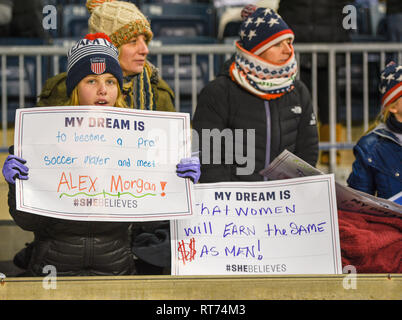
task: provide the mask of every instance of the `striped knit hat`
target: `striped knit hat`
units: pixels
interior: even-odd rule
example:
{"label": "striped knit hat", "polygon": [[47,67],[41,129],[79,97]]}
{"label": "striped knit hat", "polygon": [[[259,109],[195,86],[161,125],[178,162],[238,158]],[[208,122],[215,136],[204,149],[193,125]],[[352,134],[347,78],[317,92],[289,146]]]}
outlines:
{"label": "striped knit hat", "polygon": [[246,6],[242,11],[241,15],[243,19],[240,29],[240,38],[239,45],[243,47],[246,50],[256,55],[259,55],[269,48],[285,39],[294,38],[294,33],[280,16],[273,10],[269,8],[259,8],[252,6]]}
{"label": "striped knit hat", "polygon": [[282,18],[271,9],[267,8],[258,8],[252,5],[248,5],[242,10],[241,14],[243,21],[240,30],[240,40],[236,42],[236,52],[234,61],[230,67],[229,72],[232,79],[234,81],[251,93],[265,100],[271,100],[276,99],[293,90],[297,72],[297,63],[293,48],[288,60],[282,64],[275,64],[259,57],[265,50],[278,43],[286,39],[293,39],[294,35]]}
{"label": "striped knit hat", "polygon": [[108,36],[102,33],[95,34],[88,34],[85,38],[78,41],[69,51],[67,55],[67,80],[66,78],[67,95],[70,96],[73,90],[83,78],[91,74],[97,74],[111,73],[117,80],[122,90],[123,86],[123,74],[118,59],[118,50],[111,42]]}
{"label": "striped knit hat", "polygon": [[122,45],[129,42],[132,38],[140,35],[144,35],[147,43],[151,41],[153,34],[151,30],[150,23],[140,10],[133,3],[124,1],[104,0],[87,0],[86,6],[91,15],[88,21],[89,32],[94,33],[102,32],[107,34],[110,38],[112,43],[118,48]]}
{"label": "striped knit hat", "polygon": [[379,88],[381,95],[381,106],[383,110],[390,104],[394,102],[402,96],[402,65],[398,66],[395,62],[391,61],[386,67],[381,74],[381,78]]}

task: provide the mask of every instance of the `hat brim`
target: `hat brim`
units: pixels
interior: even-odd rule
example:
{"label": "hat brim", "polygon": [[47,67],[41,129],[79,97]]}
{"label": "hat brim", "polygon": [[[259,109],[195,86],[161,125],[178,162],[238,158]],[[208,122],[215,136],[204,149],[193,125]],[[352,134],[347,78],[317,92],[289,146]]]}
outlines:
{"label": "hat brim", "polygon": [[294,34],[292,30],[290,29],[286,29],[281,31],[266,39],[250,50],[253,54],[258,55],[259,55],[272,46],[284,40],[289,38],[294,39]]}
{"label": "hat brim", "polygon": [[395,101],[400,97],[402,96],[402,82],[400,82],[386,93],[382,99],[382,108],[384,108]]}

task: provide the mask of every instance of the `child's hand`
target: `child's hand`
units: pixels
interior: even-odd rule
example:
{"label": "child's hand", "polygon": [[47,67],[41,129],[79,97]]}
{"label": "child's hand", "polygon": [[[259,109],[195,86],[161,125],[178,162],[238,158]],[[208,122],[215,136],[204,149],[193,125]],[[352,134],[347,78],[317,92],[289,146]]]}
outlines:
{"label": "child's hand", "polygon": [[17,178],[23,180],[28,180],[28,173],[29,169],[25,166],[26,160],[23,159],[13,155],[9,155],[6,159],[2,170],[3,175],[6,181],[11,184],[15,184],[15,179]]}
{"label": "child's hand", "polygon": [[200,162],[198,157],[193,157],[189,158],[183,158],[177,166],[177,170],[176,171],[178,176],[181,177],[185,178],[189,178],[195,183],[197,183],[200,177],[201,173],[200,166]]}

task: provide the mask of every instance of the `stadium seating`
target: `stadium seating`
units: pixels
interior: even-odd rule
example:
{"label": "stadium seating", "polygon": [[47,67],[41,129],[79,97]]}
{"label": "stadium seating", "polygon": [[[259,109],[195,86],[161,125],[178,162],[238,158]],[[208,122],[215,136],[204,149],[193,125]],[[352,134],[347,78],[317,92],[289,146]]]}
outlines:
{"label": "stadium seating", "polygon": [[153,32],[155,37],[186,37],[209,36],[214,36],[214,20],[215,22],[213,6],[205,3],[180,4],[176,3],[164,3],[158,4],[149,3],[141,5],[141,11],[150,19]]}
{"label": "stadium seating", "polygon": [[[186,112],[191,112],[191,103],[190,103],[192,91],[192,63],[190,55],[181,54],[179,57],[179,67],[178,72],[180,85],[179,86],[179,92],[181,103],[180,110]],[[157,37],[152,40],[152,45],[154,47],[166,45],[189,45],[187,44],[200,45],[214,44],[218,41],[212,37],[204,37],[200,36],[198,37]],[[204,87],[209,80],[209,63],[207,55],[197,55],[196,64],[196,82],[197,94]],[[169,85],[174,91],[175,87],[175,64],[173,55],[163,55],[162,62],[162,69],[161,76]],[[150,62],[157,66],[157,56],[152,53],[152,47],[151,48],[149,58]],[[214,58],[214,67],[217,71],[217,62]]]}
{"label": "stadium seating", "polygon": [[353,4],[355,6],[357,15],[357,28],[356,32],[352,33],[352,40],[358,42],[373,42],[384,41],[387,39],[383,33],[384,29],[383,26],[385,19],[385,13],[386,9],[384,3],[381,3],[377,0],[355,0]]}
{"label": "stadium seating", "polygon": [[[203,2],[166,0],[154,0],[140,5],[141,11],[149,18],[154,35],[153,46],[172,45],[188,45],[213,44],[218,42],[215,36],[215,11],[213,5],[207,2]],[[180,108],[181,111],[191,111],[192,74],[191,55],[180,55],[178,72],[180,85],[178,89],[181,103]],[[196,62],[196,83],[198,93],[208,81],[208,57],[199,55]],[[173,55],[164,55],[162,61],[162,67],[161,76],[167,82],[171,88],[175,90],[175,67]],[[152,48],[149,59],[153,64],[157,65],[157,58],[152,53]]]}
{"label": "stadium seating", "polygon": [[233,40],[238,38],[239,31],[242,21],[240,15],[242,7],[229,7],[227,8],[223,8],[220,12],[218,16],[218,40],[225,43],[229,43]]}
{"label": "stadium seating", "polygon": [[[7,119],[8,123],[14,123],[15,119],[15,110],[20,107],[20,103],[19,92],[20,88],[19,73],[19,57],[15,55],[11,55],[6,57],[7,73],[6,71],[7,94]],[[24,95],[24,101],[25,107],[29,107],[35,104],[36,100],[36,57],[32,56],[25,56],[23,60],[23,79],[22,83]],[[44,44],[44,40],[35,38],[0,38],[0,46],[6,45],[11,46],[15,45],[22,46],[36,46]],[[0,88],[2,88],[2,80],[0,76]],[[42,79],[44,75],[44,70],[42,70]]]}
{"label": "stadium seating", "polygon": [[61,37],[72,37],[81,38],[85,36],[88,32],[88,20],[90,16],[88,11],[86,7],[82,4],[78,5],[71,4],[73,5],[69,5],[63,6],[62,11],[62,28]]}

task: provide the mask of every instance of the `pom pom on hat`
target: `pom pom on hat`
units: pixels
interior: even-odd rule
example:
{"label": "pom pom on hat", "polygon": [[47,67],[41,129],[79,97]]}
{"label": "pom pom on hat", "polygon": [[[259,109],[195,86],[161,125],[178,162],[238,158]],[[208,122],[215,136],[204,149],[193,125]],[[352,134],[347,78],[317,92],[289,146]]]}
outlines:
{"label": "pom pom on hat", "polygon": [[380,82],[379,89],[381,96],[381,105],[382,109],[386,108],[387,106],[395,101],[402,96],[402,65],[399,66],[393,61],[387,64],[387,65],[381,74],[381,78]]}
{"label": "pom pom on hat", "polygon": [[250,15],[254,13],[257,8],[257,6],[252,4],[249,4],[244,7],[241,12],[241,17],[243,21],[247,19]]}
{"label": "pom pom on hat", "polygon": [[259,55],[269,48],[285,39],[294,38],[294,34],[293,32],[282,18],[274,10],[267,8],[254,8],[251,6],[247,6],[243,9],[242,14],[245,18],[240,27],[240,39],[239,44],[246,50],[256,55]]}
{"label": "pom pom on hat", "polygon": [[87,8],[90,14],[91,13],[92,15],[93,10],[97,7],[101,6],[102,4],[106,2],[111,2],[116,0],[87,0],[86,5]]}
{"label": "pom pom on hat", "polygon": [[67,55],[67,76],[66,80],[67,94],[69,98],[74,89],[82,79],[89,75],[93,74],[97,75],[107,73],[112,74],[117,80],[121,88],[123,88],[123,73],[118,60],[119,53],[117,49],[110,41],[109,37],[103,33],[96,34],[87,34],[84,39],[79,40],[69,51]]}
{"label": "pom pom on hat", "polygon": [[84,39],[93,40],[100,38],[106,39],[107,41],[112,42],[110,38],[104,33],[95,33],[93,34],[87,34],[84,38]]}

